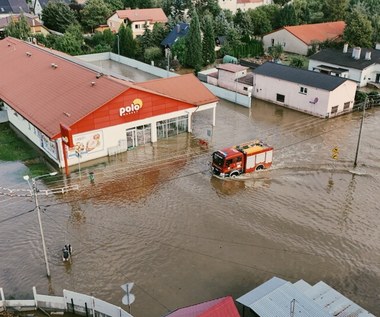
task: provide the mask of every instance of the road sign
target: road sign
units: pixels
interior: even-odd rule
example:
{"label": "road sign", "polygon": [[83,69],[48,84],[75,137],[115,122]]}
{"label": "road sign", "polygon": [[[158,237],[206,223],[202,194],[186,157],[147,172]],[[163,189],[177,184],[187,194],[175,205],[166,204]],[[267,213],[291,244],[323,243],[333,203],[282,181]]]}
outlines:
{"label": "road sign", "polygon": [[128,283],[121,285],[121,287],[127,294],[123,296],[122,301],[123,304],[128,306],[132,304],[135,300],[135,295],[130,293],[131,289],[133,288],[134,284],[133,282],[129,283]]}

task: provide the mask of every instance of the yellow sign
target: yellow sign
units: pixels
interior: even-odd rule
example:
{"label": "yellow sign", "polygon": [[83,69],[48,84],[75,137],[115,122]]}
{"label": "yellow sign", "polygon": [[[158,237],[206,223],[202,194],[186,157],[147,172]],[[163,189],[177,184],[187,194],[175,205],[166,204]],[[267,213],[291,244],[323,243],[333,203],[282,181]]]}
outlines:
{"label": "yellow sign", "polygon": [[337,153],[333,153],[332,156],[333,159],[338,159],[338,154]]}
{"label": "yellow sign", "polygon": [[333,148],[332,153],[338,153],[339,151],[338,147],[337,146]]}

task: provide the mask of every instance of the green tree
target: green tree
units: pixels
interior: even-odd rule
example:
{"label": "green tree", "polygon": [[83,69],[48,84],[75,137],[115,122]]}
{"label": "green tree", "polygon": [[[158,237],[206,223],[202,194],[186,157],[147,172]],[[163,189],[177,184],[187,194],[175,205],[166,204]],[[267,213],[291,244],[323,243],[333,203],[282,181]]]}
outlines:
{"label": "green tree", "polygon": [[5,35],[24,40],[25,40],[30,36],[31,32],[31,31],[26,19],[22,13],[18,21],[16,21],[12,19],[11,23],[5,28]]}
{"label": "green tree", "polygon": [[128,26],[126,27],[123,23],[119,29],[118,37],[116,37],[114,45],[114,52],[118,52],[118,48],[117,45],[119,44],[120,55],[126,56],[127,57],[134,58],[136,53],[136,42],[133,38],[132,29]]}
{"label": "green tree", "polygon": [[284,26],[288,26],[297,25],[298,23],[296,14],[294,6],[291,4],[286,4],[280,11],[278,17],[279,23],[281,27]]}
{"label": "green tree", "polygon": [[344,40],[352,46],[367,47],[367,48],[372,47],[372,43],[373,31],[372,26],[370,21],[363,13],[356,9],[351,12],[347,17],[346,21],[346,25],[343,36]]}
{"label": "green tree", "polygon": [[279,6],[271,4],[267,5],[263,5],[253,10],[261,15],[264,15],[269,19],[270,23],[272,29],[276,29],[280,27],[277,19],[279,13],[281,9]]}
{"label": "green tree", "polygon": [[181,65],[185,65],[186,63],[185,64],[186,53],[188,49],[187,46],[187,42],[186,37],[181,37],[180,39],[175,42],[171,49],[172,57],[173,55],[174,59],[177,59]]}
{"label": "green tree", "polygon": [[[214,17],[218,15],[221,9],[218,4],[218,0],[192,0],[191,2],[198,14],[198,16],[203,16],[207,13],[205,12],[210,12]],[[190,4],[188,4],[187,7],[190,8]]]}
{"label": "green tree", "polygon": [[102,0],[88,0],[85,5],[81,13],[82,17],[82,25],[86,31],[90,31],[93,32],[94,28],[102,24],[105,24],[107,19],[110,15],[111,11],[106,3]]}
{"label": "green tree", "polygon": [[227,15],[226,17],[226,12],[227,11],[223,10],[215,17],[214,22],[214,29],[215,35],[219,36],[223,36],[226,35],[227,31],[231,26],[232,25],[231,20],[229,21]]}
{"label": "green tree", "polygon": [[241,34],[237,29],[232,27],[227,30],[226,39],[221,49],[221,54],[224,55],[234,55],[234,50],[240,46],[242,45],[242,43],[241,38],[242,38]]}
{"label": "green tree", "polygon": [[216,58],[215,49],[215,39],[213,26],[212,17],[208,14],[205,18],[205,27],[202,45],[203,53],[203,57],[204,65],[206,65],[214,63]]}
{"label": "green tree", "polygon": [[263,13],[258,10],[248,10],[248,14],[250,15],[251,19],[251,25],[253,32],[254,35],[260,37],[267,33],[269,33],[272,29],[271,22],[267,15],[268,14]]}
{"label": "green tree", "polygon": [[105,4],[108,6],[111,11],[111,12],[115,12],[116,10],[120,10],[124,9],[124,2],[121,0],[104,0]]}
{"label": "green tree", "polygon": [[156,47],[150,47],[144,50],[144,58],[145,62],[155,61],[156,62],[161,59],[162,59],[163,55],[162,51],[160,47],[154,46]]}
{"label": "green tree", "polygon": [[72,55],[77,55],[82,54],[83,37],[81,28],[79,24],[74,24],[67,28],[67,29],[63,36],[59,36],[56,40],[54,47],[55,49],[66,53]]}
{"label": "green tree", "polygon": [[69,26],[73,24],[77,23],[74,11],[72,11],[68,5],[63,2],[59,2],[49,1],[45,7],[42,12],[42,20],[44,21],[44,25],[48,28],[59,32],[64,33]]}
{"label": "green tree", "polygon": [[281,44],[277,44],[269,48],[269,52],[273,59],[275,60],[279,60],[283,52],[283,46]]}
{"label": "green tree", "polygon": [[187,49],[185,57],[186,66],[189,66],[195,69],[196,73],[200,70],[203,63],[202,56],[202,44],[201,33],[198,15],[194,9],[191,14],[192,18],[190,24],[190,28],[186,38]]}
{"label": "green tree", "polygon": [[240,28],[243,39],[245,42],[249,42],[250,38],[254,35],[253,30],[252,20],[250,14],[246,11],[242,11],[238,9],[235,15],[234,20],[234,26]]}
{"label": "green tree", "polygon": [[164,24],[162,23],[155,23],[151,34],[151,40],[152,42],[150,46],[157,46],[159,47],[162,40],[167,36],[168,32]]}
{"label": "green tree", "polygon": [[293,67],[300,68],[304,68],[305,66],[305,59],[303,57],[299,56],[295,56],[291,58],[289,65]]}
{"label": "green tree", "polygon": [[327,21],[335,21],[344,20],[345,18],[348,7],[348,0],[336,0],[332,1],[328,0],[324,0],[323,7],[324,19]]}

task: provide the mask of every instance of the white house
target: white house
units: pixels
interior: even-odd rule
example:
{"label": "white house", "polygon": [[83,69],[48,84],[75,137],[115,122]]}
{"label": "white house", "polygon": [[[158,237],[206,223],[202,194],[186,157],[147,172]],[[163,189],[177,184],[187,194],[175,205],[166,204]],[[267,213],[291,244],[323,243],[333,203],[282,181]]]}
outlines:
{"label": "white house", "polygon": [[164,12],[161,8],[151,8],[149,9],[136,9],[118,10],[107,20],[107,24],[111,31],[115,33],[119,31],[121,24],[130,25],[133,33],[134,38],[139,35],[143,35],[146,29],[152,30],[155,23],[167,23],[168,19]]}
{"label": "white house", "polygon": [[310,71],[270,62],[267,62],[253,70],[253,89],[252,93],[253,97],[271,102],[285,107],[290,108],[316,116],[326,118],[349,112],[353,109],[356,89],[356,82],[343,78]]}
{"label": "white house", "polygon": [[369,83],[372,83],[376,85],[380,85],[380,45],[378,44],[375,49],[362,49],[358,47],[349,49],[347,43],[342,50],[326,49],[315,54],[310,57],[308,69],[319,72],[325,73],[350,79],[356,82],[359,87],[365,86]]}
{"label": "white house", "polygon": [[267,34],[263,36],[263,41],[264,49],[267,50],[271,47],[279,44],[283,46],[284,51],[303,55],[307,55],[309,50],[314,43],[320,43],[329,40],[336,40],[342,37],[345,26],[345,21],[338,21],[336,22],[331,22],[312,24],[293,26],[287,26]]}
{"label": "white house", "polygon": [[246,11],[249,9],[254,9],[258,7],[263,5],[272,4],[272,0],[219,0],[218,3],[220,7],[224,10],[225,9],[230,10],[234,15],[238,9],[243,10],[241,11]]}

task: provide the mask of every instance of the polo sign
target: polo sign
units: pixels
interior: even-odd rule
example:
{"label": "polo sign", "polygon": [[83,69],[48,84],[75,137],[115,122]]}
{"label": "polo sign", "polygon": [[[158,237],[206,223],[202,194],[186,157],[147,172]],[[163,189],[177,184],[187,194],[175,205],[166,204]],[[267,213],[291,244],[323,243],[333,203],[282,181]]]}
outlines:
{"label": "polo sign", "polygon": [[121,107],[119,110],[119,115],[122,116],[123,116],[135,113],[139,111],[143,106],[143,103],[141,99],[135,98],[131,104],[131,105],[125,107]]}

